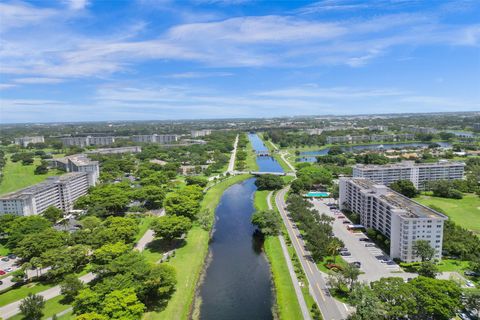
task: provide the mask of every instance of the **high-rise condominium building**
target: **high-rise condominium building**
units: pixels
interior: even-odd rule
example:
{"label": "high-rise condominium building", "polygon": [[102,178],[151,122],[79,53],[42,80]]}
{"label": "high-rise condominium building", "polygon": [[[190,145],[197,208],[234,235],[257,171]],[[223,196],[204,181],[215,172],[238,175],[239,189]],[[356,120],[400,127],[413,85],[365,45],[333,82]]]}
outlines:
{"label": "high-rise condominium building", "polygon": [[88,173],[84,172],[73,172],[57,177],[50,177],[44,182],[4,195],[0,197],[0,214],[12,214],[26,216],[42,214],[48,207],[53,206],[58,208],[66,212],[73,208],[74,201],[83,195],[87,194],[89,186],[89,180]]}
{"label": "high-rise condominium building", "polygon": [[379,184],[389,185],[398,180],[411,180],[417,189],[423,190],[428,187],[428,182],[438,180],[450,180],[463,179],[465,163],[461,162],[451,162],[444,160],[434,163],[416,163],[413,161],[403,161],[399,163],[382,165],[368,165],[358,164],[353,167],[353,178],[367,178]]}
{"label": "high-rise condominium building", "polygon": [[99,178],[100,172],[99,165],[98,161],[93,161],[89,159],[86,155],[82,154],[77,154],[61,158],[57,158],[48,160],[51,167],[58,168],[67,172],[84,172],[88,174],[88,180],[90,186],[95,186]]}
{"label": "high-rise condominium building", "polygon": [[26,147],[30,144],[35,143],[44,143],[44,137],[42,136],[27,136],[25,137],[15,138],[15,144],[20,145],[24,147]]}
{"label": "high-rise condominium building", "polygon": [[417,240],[426,240],[435,251],[435,258],[440,260],[442,251],[443,231],[443,224],[448,218],[444,215],[420,204],[394,191],[383,185],[379,185],[370,180],[361,178],[340,178],[339,200],[340,208],[349,210],[358,214],[362,225],[368,228],[372,228],[380,232],[390,240],[390,256],[406,262],[418,261],[419,257],[415,254],[414,245]]}
{"label": "high-rise condominium building", "polygon": [[115,141],[115,137],[111,136],[86,136],[82,137],[69,137],[61,138],[62,143],[65,147],[74,146],[83,147],[90,146],[112,145]]}

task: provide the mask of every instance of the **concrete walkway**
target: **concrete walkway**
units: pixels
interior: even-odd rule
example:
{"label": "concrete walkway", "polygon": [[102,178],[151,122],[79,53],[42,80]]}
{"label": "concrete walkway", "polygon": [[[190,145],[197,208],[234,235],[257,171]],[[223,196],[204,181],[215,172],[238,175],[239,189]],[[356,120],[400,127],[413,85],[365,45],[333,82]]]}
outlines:
{"label": "concrete walkway", "polygon": [[[307,320],[311,319],[309,311],[302,292],[299,283],[298,279],[294,270],[293,264],[286,245],[283,235],[279,235],[279,238],[283,253],[284,257],[286,261],[289,272],[297,297],[303,316],[303,319]],[[273,210],[271,199],[272,197],[273,191],[268,194],[267,199],[268,209]]]}
{"label": "concrete walkway", "polygon": [[239,139],[239,135],[236,136],[236,137],[230,159],[228,167],[227,172],[232,172],[235,168],[235,160],[237,151],[237,147]]}

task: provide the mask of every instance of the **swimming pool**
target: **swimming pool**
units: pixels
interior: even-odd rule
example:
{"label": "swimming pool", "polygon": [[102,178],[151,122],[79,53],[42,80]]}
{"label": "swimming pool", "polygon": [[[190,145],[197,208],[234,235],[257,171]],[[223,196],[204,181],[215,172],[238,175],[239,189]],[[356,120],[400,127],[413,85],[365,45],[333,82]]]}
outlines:
{"label": "swimming pool", "polygon": [[323,198],[331,196],[329,192],[308,192],[308,193],[303,196],[306,197],[321,197]]}

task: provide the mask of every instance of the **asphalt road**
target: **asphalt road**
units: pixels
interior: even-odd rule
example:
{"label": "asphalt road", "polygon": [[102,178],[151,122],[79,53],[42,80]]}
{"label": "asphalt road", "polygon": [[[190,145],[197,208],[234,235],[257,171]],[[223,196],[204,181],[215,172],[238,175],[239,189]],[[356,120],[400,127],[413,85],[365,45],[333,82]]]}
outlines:
{"label": "asphalt road", "polygon": [[305,244],[299,236],[300,234],[298,230],[290,220],[285,209],[286,205],[284,199],[285,194],[288,189],[286,188],[278,192],[275,198],[276,204],[279,210],[293,245],[309,283],[310,291],[318,306],[322,314],[324,320],[335,320],[346,319],[348,315],[348,309],[344,304],[336,300],[331,296],[323,274],[318,269],[314,262],[310,259],[310,253],[305,248]]}

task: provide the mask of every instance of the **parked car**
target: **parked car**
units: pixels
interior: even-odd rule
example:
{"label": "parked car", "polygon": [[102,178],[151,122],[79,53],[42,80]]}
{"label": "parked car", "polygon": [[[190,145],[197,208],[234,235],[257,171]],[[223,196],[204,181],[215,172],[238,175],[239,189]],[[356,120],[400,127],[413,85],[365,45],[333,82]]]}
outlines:
{"label": "parked car", "polygon": [[343,251],[339,253],[341,254],[339,255],[344,256],[351,256],[351,253],[347,251]]}
{"label": "parked car", "polygon": [[475,287],[474,283],[470,281],[466,281],[466,286],[470,288],[474,288]]}
{"label": "parked car", "polygon": [[385,262],[387,263],[385,264],[390,265],[396,265],[396,263],[392,260],[390,260]]}
{"label": "parked car", "polygon": [[373,243],[367,243],[366,242],[365,247],[375,247],[375,244]]}
{"label": "parked car", "polygon": [[343,251],[347,251],[349,250],[345,247],[340,248],[338,251],[343,252]]}
{"label": "parked car", "polygon": [[341,219],[345,219],[345,216],[344,215],[340,215],[336,218]]}
{"label": "parked car", "polygon": [[7,257],[3,257],[1,260],[1,261],[5,262],[9,262],[7,261],[11,260]]}
{"label": "parked car", "polygon": [[9,272],[13,271],[13,268],[9,267],[4,270],[5,272]]}
{"label": "parked car", "polygon": [[3,283],[0,279],[0,285],[4,284]]}
{"label": "parked car", "polygon": [[365,237],[361,238],[360,237],[359,241],[369,242],[372,241],[368,238]]}
{"label": "parked car", "polygon": [[4,275],[7,273],[5,271],[1,270],[0,271],[0,275]]}
{"label": "parked car", "polygon": [[480,274],[473,271],[468,271],[468,270],[463,273],[467,276],[471,276],[476,277],[480,276]]}
{"label": "parked car", "polygon": [[350,263],[352,265],[358,268],[362,267],[361,266],[361,262],[357,261]]}
{"label": "parked car", "polygon": [[351,222],[347,220],[346,220],[341,223],[345,224],[351,224]]}
{"label": "parked car", "polygon": [[9,254],[8,257],[10,259],[15,259],[18,257],[14,254]]}
{"label": "parked car", "polygon": [[471,319],[467,314],[463,313],[459,313],[458,316],[463,320],[469,320]]}

